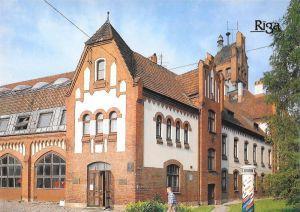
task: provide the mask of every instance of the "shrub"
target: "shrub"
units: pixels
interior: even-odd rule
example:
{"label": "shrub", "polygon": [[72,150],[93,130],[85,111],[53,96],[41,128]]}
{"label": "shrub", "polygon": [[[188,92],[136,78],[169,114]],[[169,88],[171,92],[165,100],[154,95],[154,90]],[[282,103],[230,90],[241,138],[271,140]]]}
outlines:
{"label": "shrub", "polygon": [[166,206],[164,204],[154,201],[143,201],[145,202],[138,201],[140,202],[132,203],[128,204],[126,207],[126,211],[129,212],[164,212],[166,210]]}

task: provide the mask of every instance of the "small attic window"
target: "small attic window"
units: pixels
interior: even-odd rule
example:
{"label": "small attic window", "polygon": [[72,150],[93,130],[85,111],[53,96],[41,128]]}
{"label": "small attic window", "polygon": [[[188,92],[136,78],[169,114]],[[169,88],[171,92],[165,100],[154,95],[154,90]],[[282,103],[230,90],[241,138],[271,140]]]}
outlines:
{"label": "small attic window", "polygon": [[258,123],[254,122],[254,124],[253,124],[255,129],[258,131],[259,130],[259,126]]}
{"label": "small attic window", "polygon": [[35,84],[32,88],[34,90],[39,89],[49,84],[46,82],[39,82]]}
{"label": "small attic window", "polygon": [[15,87],[11,90],[14,91],[19,91],[27,89],[31,87],[32,86],[26,85],[19,85]]}
{"label": "small attic window", "polygon": [[19,116],[16,123],[15,128],[15,130],[26,130],[28,127],[29,120],[30,116],[28,115],[26,116]]}
{"label": "small attic window", "polygon": [[59,85],[67,82],[70,80],[67,78],[59,78],[53,82],[53,85]]}
{"label": "small attic window", "polygon": [[103,59],[99,59],[96,63],[96,80],[103,80],[105,77],[105,60]]}

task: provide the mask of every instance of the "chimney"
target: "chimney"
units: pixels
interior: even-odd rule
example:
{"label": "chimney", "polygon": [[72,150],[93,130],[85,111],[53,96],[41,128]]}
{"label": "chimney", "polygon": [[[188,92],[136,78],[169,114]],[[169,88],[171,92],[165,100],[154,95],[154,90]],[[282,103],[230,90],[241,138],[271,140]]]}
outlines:
{"label": "chimney", "polygon": [[157,64],[157,56],[155,52],[153,55],[148,58],[153,62]]}
{"label": "chimney", "polygon": [[223,36],[221,35],[219,35],[217,42],[218,45],[217,45],[219,52],[223,47],[223,41],[224,43]]}
{"label": "chimney", "polygon": [[262,80],[261,79],[257,81],[255,81],[254,91],[254,95],[263,94],[265,94],[265,91]]}
{"label": "chimney", "polygon": [[227,45],[229,45],[229,41],[230,35],[232,33],[228,32],[226,33],[227,39]]}
{"label": "chimney", "polygon": [[241,102],[243,97],[243,83],[242,82],[238,82],[238,102]]}

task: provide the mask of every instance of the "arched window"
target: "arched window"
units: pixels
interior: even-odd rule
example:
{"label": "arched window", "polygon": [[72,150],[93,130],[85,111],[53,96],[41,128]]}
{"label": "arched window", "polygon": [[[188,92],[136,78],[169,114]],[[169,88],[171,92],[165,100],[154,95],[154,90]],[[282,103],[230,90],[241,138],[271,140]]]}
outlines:
{"label": "arched window", "polygon": [[51,152],[46,154],[40,158],[36,164],[36,187],[39,188],[63,188],[65,187],[65,183],[66,165],[65,160],[56,154]]}
{"label": "arched window", "polygon": [[89,130],[90,126],[89,128],[90,124],[90,116],[87,114],[83,116],[83,134],[85,135],[90,134]]}
{"label": "arched window", "polygon": [[7,187],[14,188],[21,187],[21,165],[20,161],[16,158],[10,155],[6,154],[0,158],[0,187],[4,188]]}
{"label": "arched window", "polygon": [[179,192],[179,167],[177,165],[173,164],[167,166],[167,186],[172,188],[172,191],[175,192]]}
{"label": "arched window", "polygon": [[115,112],[111,112],[109,116],[110,122],[109,124],[110,128],[110,133],[114,133],[117,132],[117,113]]}
{"label": "arched window", "polygon": [[215,112],[211,110],[209,110],[208,113],[208,130],[209,132],[213,132],[214,134],[215,130]]}
{"label": "arched window", "polygon": [[208,170],[215,170],[215,150],[213,149],[209,149],[208,152]]}
{"label": "arched window", "polygon": [[225,170],[222,170],[222,177],[221,175],[222,179],[220,180],[222,180],[221,184],[222,182],[222,191],[225,192],[227,191],[227,170],[223,169]]}
{"label": "arched window", "polygon": [[234,191],[238,191],[238,173],[239,175],[238,171],[234,171],[233,173],[234,181]]}
{"label": "arched window", "polygon": [[161,116],[157,116],[156,121],[156,138],[161,138],[161,131],[162,117]]}
{"label": "arched window", "polygon": [[167,119],[167,140],[171,140],[171,119]]}
{"label": "arched window", "polygon": [[244,144],[244,161],[248,161],[248,142],[247,140]]}
{"label": "arched window", "polygon": [[98,113],[96,117],[96,134],[102,134],[103,132],[103,115],[102,113]]}
{"label": "arched window", "polygon": [[103,80],[105,77],[105,60],[101,59],[97,61],[96,66],[96,80]]}
{"label": "arched window", "polygon": [[186,124],[184,126],[184,143],[187,144],[189,143],[189,135],[188,137],[189,126],[190,125]]}
{"label": "arched window", "polygon": [[176,142],[180,142],[180,123],[179,120],[176,124]]}

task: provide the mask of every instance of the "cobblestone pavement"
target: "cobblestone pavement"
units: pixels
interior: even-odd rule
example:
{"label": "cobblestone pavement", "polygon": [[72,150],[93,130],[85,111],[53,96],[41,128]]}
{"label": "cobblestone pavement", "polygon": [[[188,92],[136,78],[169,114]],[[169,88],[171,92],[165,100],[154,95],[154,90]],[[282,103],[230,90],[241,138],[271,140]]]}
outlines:
{"label": "cobblestone pavement", "polygon": [[0,211],[3,212],[86,212],[107,211],[112,211],[116,212],[118,211],[116,210],[104,210],[97,208],[76,208],[62,207],[57,204],[53,203],[48,203],[32,202],[28,202],[8,201],[0,201]]}

